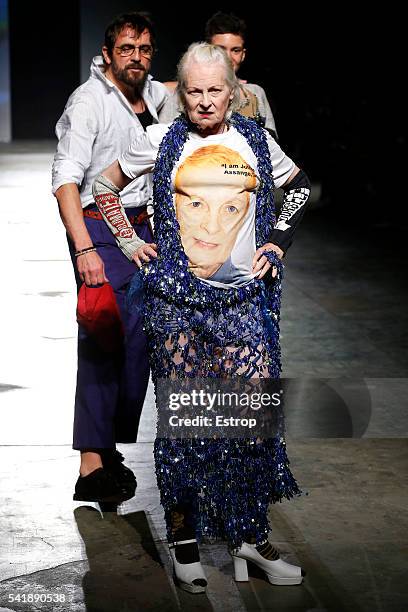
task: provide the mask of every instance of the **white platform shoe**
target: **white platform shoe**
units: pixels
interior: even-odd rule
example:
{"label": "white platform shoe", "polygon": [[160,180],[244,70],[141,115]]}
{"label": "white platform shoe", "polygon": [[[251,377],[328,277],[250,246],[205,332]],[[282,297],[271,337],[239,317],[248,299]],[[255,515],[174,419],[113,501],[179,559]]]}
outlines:
{"label": "white platform shoe", "polygon": [[265,572],[270,583],[276,585],[295,585],[301,583],[305,574],[300,567],[288,563],[279,558],[275,560],[270,560],[263,557],[256,549],[256,545],[244,542],[239,550],[234,553],[230,553],[233,559],[235,579],[237,581],[249,581],[247,565],[247,560],[252,562]]}
{"label": "white platform shoe", "polygon": [[203,568],[200,561],[189,563],[180,563],[175,556],[177,555],[176,548],[181,546],[195,543],[197,546],[197,539],[189,539],[169,544],[169,550],[173,563],[175,582],[185,591],[196,594],[199,593],[203,593],[206,591],[207,581]]}

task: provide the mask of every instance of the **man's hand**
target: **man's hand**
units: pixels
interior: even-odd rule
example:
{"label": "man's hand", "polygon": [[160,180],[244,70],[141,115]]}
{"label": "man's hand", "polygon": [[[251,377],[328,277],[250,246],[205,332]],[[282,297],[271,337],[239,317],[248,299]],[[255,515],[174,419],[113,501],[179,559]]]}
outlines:
{"label": "man's hand", "polygon": [[86,253],[77,257],[77,267],[81,280],[88,286],[102,284],[105,282],[109,282],[105,274],[103,261],[96,251],[91,251],[93,252]]}
{"label": "man's hand", "polygon": [[[260,271],[260,272],[257,278],[260,279],[265,275],[272,266],[264,255],[263,256],[264,251],[275,251],[281,260],[285,252],[281,248],[276,245],[272,243],[267,243],[259,248],[256,252],[254,256],[252,264],[253,266],[252,272],[255,274]],[[272,273],[272,277],[276,277],[277,273],[277,268],[273,267]]]}
{"label": "man's hand", "polygon": [[139,268],[141,268],[143,264],[150,261],[150,257],[157,257],[157,245],[154,243],[146,243],[139,247],[135,252],[133,256],[133,259]]}

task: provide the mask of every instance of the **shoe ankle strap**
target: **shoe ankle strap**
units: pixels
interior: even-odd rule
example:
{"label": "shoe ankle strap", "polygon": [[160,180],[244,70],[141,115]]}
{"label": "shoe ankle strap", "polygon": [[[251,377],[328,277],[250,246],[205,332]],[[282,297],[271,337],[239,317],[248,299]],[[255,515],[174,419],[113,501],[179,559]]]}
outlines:
{"label": "shoe ankle strap", "polygon": [[173,542],[170,544],[169,545],[170,548],[175,546],[185,544],[197,542],[197,540],[195,539],[188,539],[190,540],[185,540],[181,541]]}

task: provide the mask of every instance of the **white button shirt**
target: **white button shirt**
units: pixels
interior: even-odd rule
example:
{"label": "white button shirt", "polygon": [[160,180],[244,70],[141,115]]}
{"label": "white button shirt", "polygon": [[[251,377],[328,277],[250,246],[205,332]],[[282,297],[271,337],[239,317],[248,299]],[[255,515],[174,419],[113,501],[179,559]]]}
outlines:
{"label": "white button shirt", "polygon": [[[56,126],[58,145],[52,169],[52,189],[53,195],[59,187],[68,183],[76,183],[79,189],[82,206],[86,206],[93,202],[92,185],[97,175],[119,157],[136,137],[145,132],[130,104],[120,90],[104,76],[102,56],[98,56],[93,59],[90,78],[73,92],[69,98],[63,113]],[[121,193],[122,202],[125,208],[146,205],[151,198],[152,184],[150,176],[142,176],[126,187]],[[154,122],[158,123],[158,115],[168,96],[168,90],[163,84],[153,80],[149,74],[143,93],[143,98]]]}

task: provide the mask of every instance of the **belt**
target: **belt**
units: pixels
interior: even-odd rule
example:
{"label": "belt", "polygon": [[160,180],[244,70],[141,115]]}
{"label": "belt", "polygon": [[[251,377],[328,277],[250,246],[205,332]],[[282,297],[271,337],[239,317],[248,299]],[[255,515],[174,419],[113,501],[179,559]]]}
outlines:
{"label": "belt", "polygon": [[[147,213],[147,209],[143,209],[142,212],[137,215],[126,215],[132,225],[138,225],[149,219],[150,215]],[[84,209],[82,214],[86,217],[99,220],[103,220],[103,216],[99,211],[93,210],[88,210]]]}

